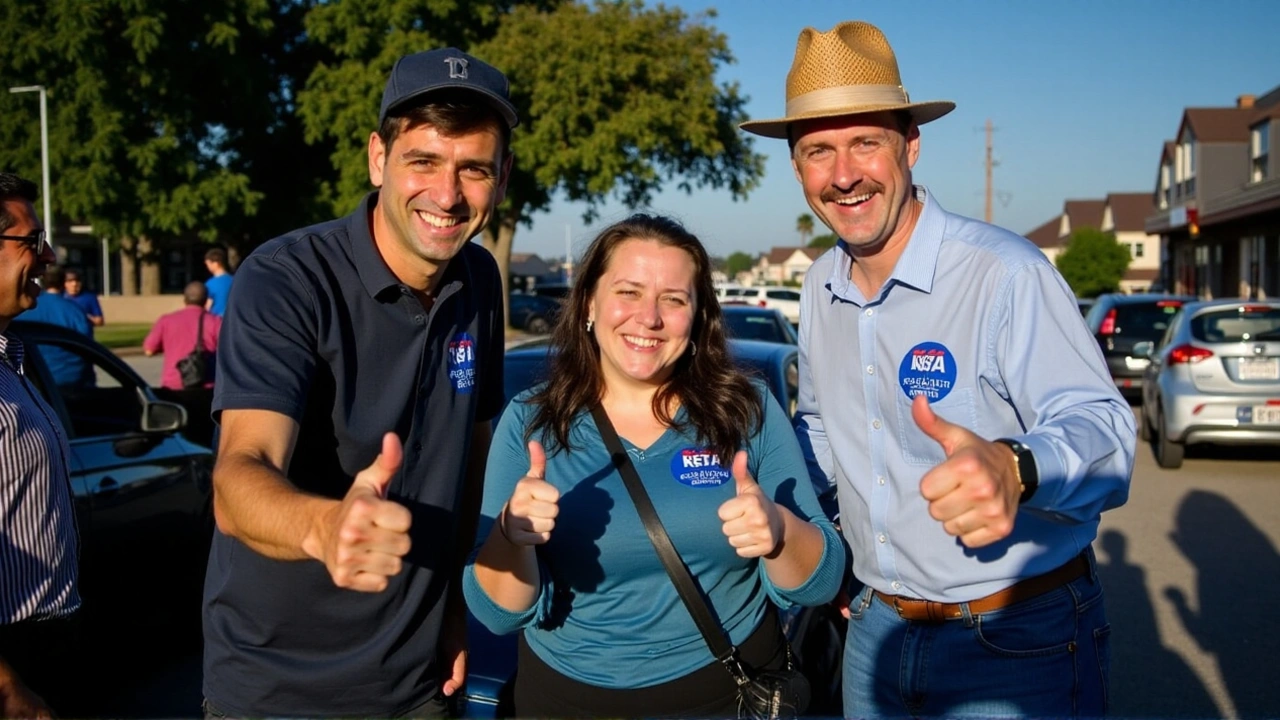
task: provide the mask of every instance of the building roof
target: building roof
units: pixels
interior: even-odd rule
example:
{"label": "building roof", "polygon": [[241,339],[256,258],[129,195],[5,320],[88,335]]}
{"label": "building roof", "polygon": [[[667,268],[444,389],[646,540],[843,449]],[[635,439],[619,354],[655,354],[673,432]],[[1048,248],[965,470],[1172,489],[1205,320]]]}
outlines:
{"label": "building roof", "polygon": [[1155,268],[1130,268],[1124,273],[1123,280],[1130,281],[1155,281],[1159,276],[1159,269]]}
{"label": "building roof", "polygon": [[1197,142],[1245,142],[1248,138],[1248,127],[1252,118],[1259,112],[1255,108],[1186,108],[1177,136],[1181,137],[1183,129],[1189,126]]}
{"label": "building roof", "polygon": [[1152,194],[1148,192],[1136,193],[1112,193],[1107,196],[1106,203],[1111,209],[1113,228],[1115,232],[1145,231],[1145,218],[1155,211]]}
{"label": "building roof", "polygon": [[1098,198],[1098,200],[1066,200],[1064,207],[1064,212],[1068,219],[1068,229],[1070,233],[1083,229],[1100,229],[1103,217],[1103,213],[1106,201]]}
{"label": "building roof", "polygon": [[800,252],[813,261],[825,251],[821,248],[811,248],[796,246],[773,246],[770,251],[767,258],[767,262],[772,265],[778,265],[784,263],[792,257],[796,252]]}
{"label": "building roof", "polygon": [[1061,220],[1060,214],[1040,226],[1032,230],[1025,235],[1031,242],[1042,249],[1049,248],[1056,248],[1062,245],[1059,235]]}

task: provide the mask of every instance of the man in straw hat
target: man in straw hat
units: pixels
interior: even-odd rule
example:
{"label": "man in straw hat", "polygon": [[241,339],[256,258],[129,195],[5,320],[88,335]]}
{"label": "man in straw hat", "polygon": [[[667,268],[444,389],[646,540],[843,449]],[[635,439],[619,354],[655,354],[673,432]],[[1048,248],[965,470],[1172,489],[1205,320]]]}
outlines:
{"label": "man in straw hat", "polygon": [[843,22],[827,32],[803,29],[787,81],[785,118],[743,123],[748,132],[789,140],[794,170],[810,206],[841,240],[814,264],[803,285],[800,330],[800,390],[796,429],[820,492],[834,487],[857,578],[867,584],[851,603],[843,682],[845,716],[953,716],[1100,715],[1106,710],[1107,625],[1091,547],[1102,512],[1126,501],[1135,444],[1134,415],[1117,392],[1067,285],[1038,249],[1012,232],[947,212],[910,174],[922,145],[919,127],[955,109],[951,101],[912,102],[903,86],[894,53],[880,30],[865,22]]}

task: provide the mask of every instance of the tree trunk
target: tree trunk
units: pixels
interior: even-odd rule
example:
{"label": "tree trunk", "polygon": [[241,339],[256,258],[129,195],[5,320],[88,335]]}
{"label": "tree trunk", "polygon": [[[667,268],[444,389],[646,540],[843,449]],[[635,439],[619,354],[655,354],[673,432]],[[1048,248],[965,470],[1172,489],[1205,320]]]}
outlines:
{"label": "tree trunk", "polygon": [[158,295],[161,291],[160,251],[152,239],[146,235],[139,237],[137,246],[140,265],[140,295]]}
{"label": "tree trunk", "polygon": [[136,242],[132,237],[121,237],[119,253],[120,259],[120,287],[122,296],[133,296],[138,294],[136,257],[137,253]]}
{"label": "tree trunk", "polygon": [[504,316],[510,326],[509,297],[510,289],[509,268],[514,236],[520,212],[520,207],[511,207],[505,212],[500,212],[485,230],[482,236],[482,245],[490,251],[498,265],[503,289]]}

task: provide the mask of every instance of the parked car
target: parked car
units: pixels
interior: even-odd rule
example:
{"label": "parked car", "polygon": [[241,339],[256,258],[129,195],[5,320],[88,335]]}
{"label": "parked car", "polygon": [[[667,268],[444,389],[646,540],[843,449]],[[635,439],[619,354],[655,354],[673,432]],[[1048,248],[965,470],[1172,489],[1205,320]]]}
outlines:
{"label": "parked car", "polygon": [[1280,301],[1232,300],[1194,302],[1184,305],[1158,343],[1146,341],[1135,344],[1134,353],[1151,361],[1145,372],[1139,421],[1141,437],[1152,443],[1158,465],[1165,468],[1180,468],[1186,444],[1215,443],[1231,445],[1280,444]]}
{"label": "parked car", "polygon": [[[516,636],[494,636],[473,617],[469,617],[470,663],[463,715],[470,718],[511,716],[512,684],[516,660]],[[798,388],[798,351],[797,346],[752,340],[730,339],[730,351],[737,365],[746,372],[764,380],[777,400],[789,414],[794,412]],[[828,638],[843,639],[843,621],[836,612],[826,606],[812,609],[795,608],[782,615],[783,626],[801,663],[839,662],[843,652],[827,645]],[[504,393],[508,402],[518,393],[545,380],[551,346],[545,341],[535,341],[509,349],[505,356]],[[811,714],[836,716],[840,713],[838,685],[839,671],[825,668],[813,673],[815,698],[810,708]]]}
{"label": "parked car", "polygon": [[1133,353],[1135,343],[1146,341],[1155,342],[1165,333],[1173,316],[1187,303],[1196,300],[1194,296],[1175,296],[1156,294],[1132,294],[1108,293],[1097,297],[1085,320],[1099,344],[1116,387],[1130,400],[1140,399],[1144,372],[1149,363],[1149,358]]}
{"label": "parked car", "polygon": [[780,310],[790,323],[796,326],[799,322],[800,308],[800,292],[798,288],[765,285],[734,288],[727,288],[721,301],[722,305],[739,303]]}
{"label": "parked car", "polygon": [[539,284],[528,290],[529,294],[545,297],[560,299],[566,298],[571,290],[571,286],[566,284],[554,283],[548,284]]}
{"label": "parked car", "polygon": [[[89,636],[117,631],[135,643],[143,641],[140,628],[189,631],[198,642],[199,600],[212,529],[211,494],[212,452],[185,439],[179,433],[188,419],[183,406],[159,400],[151,388],[131,367],[93,339],[66,328],[40,323],[24,322],[19,318],[8,329],[24,343],[26,374],[54,411],[69,440],[71,480],[81,537],[81,587]],[[82,382],[57,385],[44,357],[52,351],[67,353],[90,368]]]}
{"label": "parked car", "polygon": [[723,305],[722,310],[728,335],[732,338],[798,345],[798,338],[794,327],[779,310],[742,305]]}
{"label": "parked car", "polygon": [[519,293],[512,293],[509,297],[509,326],[534,334],[548,334],[555,323],[562,306],[560,300],[550,297]]}

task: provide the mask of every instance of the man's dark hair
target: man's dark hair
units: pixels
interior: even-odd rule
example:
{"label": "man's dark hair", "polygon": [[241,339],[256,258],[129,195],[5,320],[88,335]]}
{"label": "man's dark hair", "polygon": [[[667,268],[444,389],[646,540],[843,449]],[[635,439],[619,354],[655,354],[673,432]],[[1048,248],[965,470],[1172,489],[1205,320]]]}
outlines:
{"label": "man's dark hair", "polygon": [[378,130],[378,134],[388,152],[399,135],[413,128],[428,124],[438,128],[445,136],[457,136],[492,127],[498,129],[502,143],[502,154],[504,158],[509,154],[511,129],[497,111],[470,91],[462,90],[433,92],[423,102],[399,108],[385,119]]}
{"label": "man's dark hair", "polygon": [[208,298],[207,288],[204,282],[200,281],[191,281],[185,287],[183,293],[184,303],[187,305],[194,305],[203,306],[206,302]]}
{"label": "man's dark hair", "polygon": [[205,253],[204,258],[205,261],[214,262],[222,266],[224,269],[227,268],[227,254],[222,248],[212,248]]}
{"label": "man's dark hair", "polygon": [[50,266],[45,269],[42,278],[41,283],[44,290],[55,290],[60,292],[64,290],[66,273],[63,268],[56,266]]}
{"label": "man's dark hair", "polygon": [[4,232],[18,222],[3,206],[3,201],[13,199],[20,199],[34,203],[37,198],[37,186],[32,182],[12,173],[6,172],[0,172],[0,233]]}

